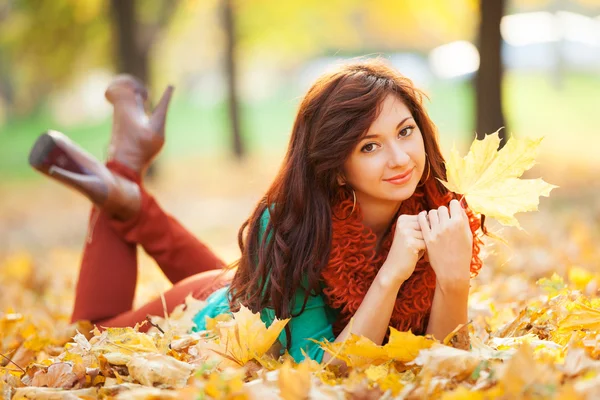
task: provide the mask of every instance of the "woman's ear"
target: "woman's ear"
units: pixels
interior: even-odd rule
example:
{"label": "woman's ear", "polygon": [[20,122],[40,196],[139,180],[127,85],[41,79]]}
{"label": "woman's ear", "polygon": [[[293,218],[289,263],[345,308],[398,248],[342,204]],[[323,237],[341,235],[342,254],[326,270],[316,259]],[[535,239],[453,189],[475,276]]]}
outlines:
{"label": "woman's ear", "polygon": [[346,185],[346,181],[343,175],[341,173],[337,175],[336,180],[339,186],[343,186]]}

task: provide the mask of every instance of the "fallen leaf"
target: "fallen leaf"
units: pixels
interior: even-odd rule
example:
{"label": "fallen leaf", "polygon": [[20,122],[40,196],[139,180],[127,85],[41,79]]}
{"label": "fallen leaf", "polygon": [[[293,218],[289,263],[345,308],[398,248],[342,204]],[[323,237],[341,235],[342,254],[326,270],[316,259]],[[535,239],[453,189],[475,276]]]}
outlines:
{"label": "fallen leaf", "polygon": [[216,328],[219,333],[219,343],[214,346],[208,346],[229,360],[241,366],[245,364],[252,359],[262,356],[268,351],[278,338],[289,319],[281,320],[275,319],[269,327],[267,328],[261,319],[259,313],[253,313],[247,308],[242,305],[238,312],[233,313],[233,320],[218,323]]}
{"label": "fallen leaf", "polygon": [[35,373],[31,382],[31,386],[44,386],[54,388],[71,389],[78,382],[85,379],[85,369],[81,370],[74,369],[73,365],[65,362],[51,364],[47,369],[40,370]]}
{"label": "fallen leaf", "polygon": [[458,379],[460,380],[468,377],[482,361],[480,358],[470,352],[439,344],[437,344],[427,349],[421,350],[419,354],[409,365],[418,365],[422,367],[421,375],[430,376],[435,376]]}
{"label": "fallen leaf", "polygon": [[388,342],[383,348],[386,352],[387,356],[395,360],[406,363],[415,359],[421,350],[430,348],[438,342],[434,338],[430,337],[414,335],[412,332],[402,332],[390,327],[390,334]]}
{"label": "fallen leaf", "polygon": [[308,395],[311,389],[311,374],[310,367],[304,363],[299,364],[297,368],[292,367],[292,363],[287,360],[279,370],[279,375],[278,384],[280,391],[280,395],[283,400],[303,400],[308,398]]}
{"label": "fallen leaf", "polygon": [[187,363],[179,361],[171,357],[160,354],[146,354],[133,356],[127,364],[130,376],[135,380],[144,385],[151,386],[161,386],[165,388],[180,388],[185,386],[188,379],[194,370],[193,366]]}
{"label": "fallen leaf", "polygon": [[524,395],[538,396],[540,398],[546,398],[554,394],[554,392],[559,385],[559,374],[551,369],[548,365],[535,362],[533,351],[529,345],[523,344],[510,360],[502,367],[499,373],[498,383],[504,390],[505,394],[511,398],[518,398]]}
{"label": "fallen leaf", "polygon": [[484,397],[484,394],[480,392],[474,392],[460,385],[456,390],[450,392],[446,392],[441,398],[441,400],[486,400],[490,397]]}
{"label": "fallen leaf", "polygon": [[54,388],[30,387],[18,388],[15,392],[15,394],[12,400],[27,400],[31,399],[42,400],[66,400],[93,399],[97,398],[97,388],[90,388],[66,391],[62,389]]}
{"label": "fallen leaf", "polygon": [[[152,316],[151,319],[154,324],[160,327],[169,335],[172,336],[187,334],[195,325],[193,318],[206,304],[205,301],[196,299],[190,294],[185,299],[183,304],[176,306],[167,318],[159,316]],[[157,327],[152,327],[149,331],[154,330],[158,331]]]}
{"label": "fallen leaf", "polygon": [[215,372],[211,373],[203,388],[204,393],[214,399],[225,399],[238,400],[245,399],[244,384],[243,380],[244,376],[244,371],[241,369],[228,368],[221,373]]}
{"label": "fallen leaf", "polygon": [[352,334],[345,341],[341,342],[318,342],[325,351],[334,356],[344,361],[349,366],[356,368],[365,367],[373,364],[377,365],[385,362],[389,360],[388,352],[381,346],[379,346],[369,339],[363,336]]}
{"label": "fallen leaf", "polygon": [[576,330],[584,330],[600,332],[600,310],[595,309],[581,303],[577,303],[568,311],[570,311],[568,315],[558,323],[558,333],[575,331]]}
{"label": "fallen leaf", "polygon": [[132,354],[138,352],[158,352],[158,349],[150,336],[127,326],[126,328],[108,328],[98,336],[94,337],[90,342],[93,351],[97,353],[105,353],[120,352],[126,354]]}
{"label": "fallen leaf", "polygon": [[600,361],[591,359],[584,348],[571,346],[568,350],[563,364],[560,369],[564,372],[565,375],[573,377],[581,374],[589,370],[595,370],[600,372]]}

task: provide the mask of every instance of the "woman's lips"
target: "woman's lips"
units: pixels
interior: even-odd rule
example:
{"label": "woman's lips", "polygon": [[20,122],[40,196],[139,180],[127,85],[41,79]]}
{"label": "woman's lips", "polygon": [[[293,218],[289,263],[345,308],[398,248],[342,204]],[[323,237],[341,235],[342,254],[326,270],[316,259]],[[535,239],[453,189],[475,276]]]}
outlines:
{"label": "woman's lips", "polygon": [[397,175],[384,181],[397,185],[403,184],[407,182],[411,179],[414,169],[414,168],[409,171],[403,174]]}

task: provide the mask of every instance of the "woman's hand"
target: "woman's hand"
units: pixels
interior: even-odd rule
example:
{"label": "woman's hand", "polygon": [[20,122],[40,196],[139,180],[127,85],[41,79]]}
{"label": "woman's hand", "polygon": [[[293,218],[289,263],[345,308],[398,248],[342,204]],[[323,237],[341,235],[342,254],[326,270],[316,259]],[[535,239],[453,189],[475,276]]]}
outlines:
{"label": "woman's hand", "polygon": [[418,214],[418,221],[426,246],[430,263],[436,274],[438,284],[443,288],[469,288],[470,267],[472,256],[472,246],[473,238],[467,215],[457,200],[451,200],[450,205],[450,211],[446,206],[441,206],[436,210],[424,211]]}
{"label": "woman's hand", "polygon": [[386,261],[382,267],[386,269],[389,277],[396,282],[402,283],[408,279],[412,274],[418,261],[425,251],[426,247],[417,216],[413,215],[399,215],[394,234],[394,238],[390,248]]}

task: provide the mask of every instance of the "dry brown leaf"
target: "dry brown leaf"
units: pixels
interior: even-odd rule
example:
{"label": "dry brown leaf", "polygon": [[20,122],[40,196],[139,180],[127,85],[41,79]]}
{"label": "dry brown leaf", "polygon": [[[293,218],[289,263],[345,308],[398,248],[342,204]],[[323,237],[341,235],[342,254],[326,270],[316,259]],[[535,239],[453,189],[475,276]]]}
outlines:
{"label": "dry brown leaf", "polygon": [[594,370],[600,373],[600,361],[591,359],[584,348],[571,346],[567,351],[567,354],[565,358],[564,363],[560,368],[564,373],[566,375],[572,377],[578,376],[583,373],[589,370]]}
{"label": "dry brown leaf", "polygon": [[559,374],[551,369],[548,365],[539,363],[535,361],[533,351],[528,344],[523,344],[511,359],[500,369],[498,385],[502,387],[507,396],[515,398],[526,394],[536,396],[546,397],[554,393],[554,388],[558,387],[559,378]]}
{"label": "dry brown leaf", "polygon": [[12,400],[28,400],[32,399],[41,400],[84,400],[86,399],[91,400],[97,398],[97,388],[90,388],[74,390],[66,390],[55,388],[27,387],[17,389]]}
{"label": "dry brown leaf", "polygon": [[85,368],[78,366],[74,367],[71,363],[62,362],[50,365],[48,368],[37,371],[34,375],[30,385],[32,386],[56,388],[69,389],[73,388],[77,383],[81,383],[85,378]]}
{"label": "dry brown leaf", "polygon": [[142,355],[134,355],[128,363],[127,366],[131,377],[142,384],[149,386],[159,386],[169,388],[180,388],[185,386],[194,369],[192,365],[177,360],[172,357],[160,354],[146,354]]}
{"label": "dry brown leaf", "polygon": [[428,349],[421,350],[418,356],[408,365],[417,365],[422,367],[421,375],[454,378],[459,380],[466,379],[483,360],[470,352],[439,344],[437,344]]}

